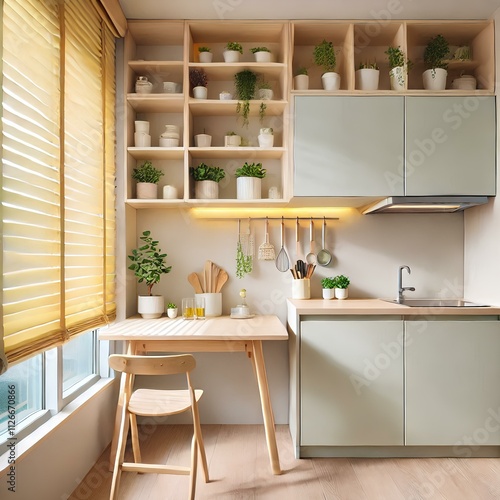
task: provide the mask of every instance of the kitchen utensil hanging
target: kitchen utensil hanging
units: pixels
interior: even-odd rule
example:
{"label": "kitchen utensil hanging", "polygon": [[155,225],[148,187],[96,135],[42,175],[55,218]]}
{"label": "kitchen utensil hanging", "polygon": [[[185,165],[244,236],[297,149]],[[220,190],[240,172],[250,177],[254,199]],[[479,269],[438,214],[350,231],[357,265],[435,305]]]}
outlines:
{"label": "kitchen utensil hanging", "polygon": [[312,217],[311,216],[310,223],[310,250],[309,252],[306,256],[306,260],[308,264],[310,264],[314,265],[317,263],[317,259],[315,251],[314,232],[314,225]]}
{"label": "kitchen utensil hanging", "polygon": [[238,236],[236,258],[236,276],[239,278],[243,278],[244,276],[252,271],[253,259],[253,238],[250,232],[250,219],[249,219],[247,232],[242,234],[241,229],[241,220],[238,218]]}
{"label": "kitchen utensil hanging", "polygon": [[322,234],[322,249],[318,252],[317,259],[318,264],[324,267],[328,266],[330,263],[332,259],[332,255],[328,249],[326,249],[325,241],[326,225],[326,218],[323,219]]}
{"label": "kitchen utensil hanging", "polygon": [[259,260],[275,260],[276,256],[274,247],[269,241],[269,222],[266,216],[265,225],[265,241],[259,246],[258,257]]}
{"label": "kitchen utensil hanging", "polygon": [[276,266],[279,271],[284,272],[288,271],[290,267],[289,262],[289,258],[284,246],[285,234],[284,218],[282,216],[281,225],[281,248],[276,259]]}

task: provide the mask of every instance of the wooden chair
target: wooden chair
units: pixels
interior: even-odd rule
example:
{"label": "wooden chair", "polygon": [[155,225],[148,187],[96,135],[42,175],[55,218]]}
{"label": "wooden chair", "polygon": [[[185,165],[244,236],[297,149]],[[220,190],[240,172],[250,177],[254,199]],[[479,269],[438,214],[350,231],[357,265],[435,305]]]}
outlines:
{"label": "wooden chair", "polygon": [[[121,372],[125,375],[122,394],[123,404],[121,415],[117,449],[113,472],[110,500],[118,498],[118,491],[122,471],[133,471],[143,473],[156,473],[190,475],[189,499],[194,499],[195,495],[198,449],[201,456],[204,473],[205,481],[209,481],[208,470],[204,445],[201,430],[197,401],[201,398],[203,391],[193,389],[190,378],[190,372],[196,367],[196,362],[193,356],[189,354],[181,355],[159,356],[115,355],[109,356],[109,365],[113,370]],[[191,449],[191,467],[142,463],[138,437],[137,416],[161,417],[180,413],[188,410],[192,412],[194,431]],[[133,389],[135,375],[168,375],[186,373],[187,389],[183,390],[173,390]],[[124,456],[128,432],[130,422],[133,452],[135,463],[124,462]]]}

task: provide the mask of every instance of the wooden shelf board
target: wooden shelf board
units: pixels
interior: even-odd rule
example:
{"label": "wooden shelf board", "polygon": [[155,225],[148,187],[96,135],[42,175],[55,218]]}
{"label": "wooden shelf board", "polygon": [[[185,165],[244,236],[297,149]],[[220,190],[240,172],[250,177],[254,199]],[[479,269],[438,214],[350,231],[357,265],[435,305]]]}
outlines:
{"label": "wooden shelf board", "polygon": [[[210,99],[204,100],[189,98],[189,108],[193,115],[198,116],[212,116],[210,115],[225,116],[232,115],[236,113],[237,100],[215,100]],[[268,100],[264,101],[258,100],[250,100],[250,116],[258,116],[261,101],[267,105],[266,112],[266,116],[274,116],[282,114],[287,104],[287,101]]]}
{"label": "wooden shelf board", "polygon": [[164,208],[185,207],[186,203],[184,199],[127,199],[126,204],[134,208],[145,208],[149,209],[154,208]]}
{"label": "wooden shelf board", "polygon": [[282,199],[273,199],[263,198],[265,199],[251,200],[223,199],[172,199],[127,199],[126,204],[134,208],[139,209],[166,208],[173,208],[180,207],[187,208],[205,206],[209,206],[213,208],[218,207],[232,207],[239,208],[264,206],[268,208],[271,206],[286,206],[289,201]]}
{"label": "wooden shelf board", "polygon": [[165,29],[165,20],[128,20],[128,29],[135,41],[139,45],[183,45],[184,41],[184,21],[168,21],[168,29]]}
{"label": "wooden shelf board", "polygon": [[207,74],[208,80],[225,81],[234,79],[234,75],[239,72],[247,69],[259,74],[260,73],[265,74],[267,79],[272,78],[277,79],[286,69],[285,64],[281,63],[264,63],[250,62],[228,63],[221,62],[205,63],[199,63],[189,62],[189,68],[203,68]]}
{"label": "wooden shelf board", "polygon": [[260,20],[257,22],[253,20],[245,21],[223,21],[225,20],[217,21],[214,20],[209,23],[201,21],[190,21],[189,27],[194,43],[219,43],[221,42],[226,43],[235,37],[235,29],[239,32],[236,37],[240,43],[253,42],[279,42],[285,23],[281,22]]}
{"label": "wooden shelf board", "polygon": [[169,70],[173,69],[179,69],[182,73],[184,64],[182,60],[176,61],[145,60],[133,60],[128,63],[130,68],[137,72],[142,71],[157,72],[163,69]]}
{"label": "wooden shelf board", "polygon": [[143,94],[129,93],[127,96],[127,101],[137,112],[167,112],[182,113],[184,108],[184,98],[183,94]]}
{"label": "wooden shelf board", "polygon": [[157,160],[169,159],[170,160],[182,160],[184,156],[184,148],[180,147],[164,148],[166,147],[151,147],[147,148],[133,147],[128,147],[127,150],[130,155],[135,159],[140,160],[144,159]]}
{"label": "wooden shelf board", "polygon": [[209,159],[228,158],[244,159],[244,158],[267,159],[279,159],[283,156],[285,149],[282,147],[264,148],[254,147],[218,147],[202,148],[192,147],[188,149],[192,158],[205,158]]}

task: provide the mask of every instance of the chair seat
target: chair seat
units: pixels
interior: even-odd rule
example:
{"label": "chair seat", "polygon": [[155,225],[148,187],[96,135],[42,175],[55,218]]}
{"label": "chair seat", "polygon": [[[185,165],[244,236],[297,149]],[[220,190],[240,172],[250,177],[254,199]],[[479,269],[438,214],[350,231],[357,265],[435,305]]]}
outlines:
{"label": "chair seat", "polygon": [[[191,404],[190,395],[188,390],[166,390],[144,389],[137,389],[131,396],[128,407],[128,411],[140,416],[165,416],[183,412],[190,408]],[[199,401],[204,391],[196,388],[195,393],[196,401]]]}

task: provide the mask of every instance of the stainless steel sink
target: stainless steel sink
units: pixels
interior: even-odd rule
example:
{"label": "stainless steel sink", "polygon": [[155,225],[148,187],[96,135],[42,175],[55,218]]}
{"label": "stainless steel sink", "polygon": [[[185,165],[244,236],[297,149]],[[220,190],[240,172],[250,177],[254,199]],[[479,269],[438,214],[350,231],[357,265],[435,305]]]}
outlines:
{"label": "stainless steel sink", "polygon": [[[480,304],[468,301],[461,299],[406,299],[399,304],[402,305],[412,307],[478,307],[491,307],[485,304]],[[392,300],[382,299],[387,302],[398,303],[396,300]]]}

